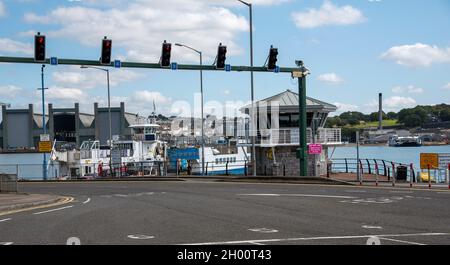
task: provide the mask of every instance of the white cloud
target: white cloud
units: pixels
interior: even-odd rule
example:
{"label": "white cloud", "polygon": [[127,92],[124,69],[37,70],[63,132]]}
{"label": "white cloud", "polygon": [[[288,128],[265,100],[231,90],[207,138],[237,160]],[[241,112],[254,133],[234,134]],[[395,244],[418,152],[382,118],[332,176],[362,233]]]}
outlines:
{"label": "white cloud", "polygon": [[338,84],[344,82],[344,79],[335,73],[327,73],[325,74],[319,75],[317,78],[319,81],[331,84]]}
{"label": "white cloud", "polygon": [[24,43],[16,41],[6,38],[0,38],[0,54],[6,53],[11,54],[9,53],[15,54],[19,54],[32,55],[34,51],[32,45],[29,43]]}
{"label": "white cloud", "polygon": [[311,8],[304,12],[296,12],[292,13],[292,17],[297,27],[302,28],[314,28],[322,26],[331,25],[344,25],[357,24],[366,21],[366,19],[361,11],[349,5],[339,7],[335,5],[331,2],[327,0],[322,5],[319,9]]}
{"label": "white cloud", "polygon": [[332,104],[338,107],[337,108],[336,114],[338,114],[349,111],[357,111],[359,108],[359,106],[355,105],[342,103],[336,102]]}
{"label": "white cloud", "polygon": [[[75,102],[83,102],[87,100],[89,100],[89,96],[86,93],[79,89],[75,88],[52,87],[51,87],[49,89],[45,91],[46,97],[51,100],[57,100]],[[42,93],[39,91],[35,92],[40,95]]]}
{"label": "white cloud", "polygon": [[391,48],[381,56],[383,59],[392,60],[401,65],[417,67],[422,66],[428,67],[434,63],[443,63],[450,62],[450,48],[446,48],[446,49],[435,46],[428,45],[428,44],[417,43],[413,45],[408,45],[396,46]]}
{"label": "white cloud", "polygon": [[450,90],[450,82],[448,83],[442,87],[445,88],[443,89]]}
{"label": "white cloud", "polygon": [[7,85],[5,86],[0,86],[0,98],[4,98],[11,99],[15,98],[18,94],[22,92],[23,89],[19,87],[11,85]]}
{"label": "white cloud", "polygon": [[[58,71],[53,73],[52,77],[57,86],[66,87],[76,87],[82,89],[90,89],[98,87],[106,87],[106,73],[99,71],[95,69],[81,69],[77,67],[71,67],[69,71]],[[110,83],[111,87],[117,86],[124,82],[129,82],[137,80],[143,76],[135,71],[124,69],[122,69],[119,71],[110,70]]]}
{"label": "white cloud", "polygon": [[389,109],[399,109],[413,107],[417,105],[416,100],[410,97],[392,96],[394,97],[387,98],[387,99],[383,101],[383,106],[384,106]]}
{"label": "white cloud", "polygon": [[397,86],[393,88],[392,87],[392,92],[398,94],[408,93],[415,94],[419,94],[424,92],[424,89],[419,87],[416,87],[412,85],[408,85],[410,86]]}
{"label": "white cloud", "polygon": [[6,15],[6,9],[2,1],[0,1],[0,17],[2,17]]}
{"label": "white cloud", "polygon": [[[92,6],[60,7],[43,16],[33,13],[29,13],[24,16],[25,21],[31,23],[47,23],[56,24],[56,29],[46,34],[51,37],[57,37],[75,40],[86,46],[97,47],[103,36],[107,36],[113,40],[113,47],[124,48],[125,54],[117,54],[117,48],[113,54],[115,58],[122,56],[129,60],[154,62],[159,60],[161,44],[164,40],[174,43],[181,42],[203,51],[206,57],[210,59],[215,56],[217,45],[221,42],[228,47],[228,55],[240,54],[242,50],[237,43],[237,37],[239,33],[247,31],[249,26],[247,20],[244,16],[234,14],[230,9],[215,5],[209,1],[179,0],[140,0],[119,8],[114,6],[107,8],[96,8]],[[197,55],[179,47],[174,47],[172,51],[173,59],[197,60]]]}

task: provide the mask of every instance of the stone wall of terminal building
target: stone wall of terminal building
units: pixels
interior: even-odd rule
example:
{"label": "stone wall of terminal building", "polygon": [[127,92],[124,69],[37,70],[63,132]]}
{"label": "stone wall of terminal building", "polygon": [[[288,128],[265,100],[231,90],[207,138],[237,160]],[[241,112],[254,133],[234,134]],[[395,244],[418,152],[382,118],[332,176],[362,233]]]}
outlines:
{"label": "stone wall of terminal building", "polygon": [[[273,158],[272,147],[256,147],[257,171],[257,175],[278,176],[300,176],[299,171],[299,160],[296,156],[296,151],[299,146],[276,146],[278,147],[273,147],[275,156]],[[319,175],[324,176],[327,174],[327,154],[328,150],[324,146],[321,156],[318,155],[316,159],[318,166]],[[308,157],[308,176],[314,176],[314,157],[310,154]]]}

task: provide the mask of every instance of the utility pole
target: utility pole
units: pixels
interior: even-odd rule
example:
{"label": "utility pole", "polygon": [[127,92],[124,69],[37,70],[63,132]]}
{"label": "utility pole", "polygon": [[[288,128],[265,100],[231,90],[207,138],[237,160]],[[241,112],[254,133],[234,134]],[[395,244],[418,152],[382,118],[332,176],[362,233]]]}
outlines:
{"label": "utility pole", "polygon": [[[45,66],[44,63],[41,67],[41,81],[42,101],[42,120],[43,134],[47,134],[47,132],[45,120],[45,90],[46,88],[44,86],[44,70]],[[43,152],[43,180],[47,180],[47,163],[46,154],[47,153]]]}

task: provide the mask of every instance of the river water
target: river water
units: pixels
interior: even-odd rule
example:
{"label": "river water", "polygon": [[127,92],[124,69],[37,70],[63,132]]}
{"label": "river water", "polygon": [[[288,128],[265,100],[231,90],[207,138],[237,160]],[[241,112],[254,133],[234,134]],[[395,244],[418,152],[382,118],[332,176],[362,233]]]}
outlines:
{"label": "river water", "polygon": [[[420,153],[450,153],[450,145],[446,145],[442,146],[432,146],[410,147],[401,147],[379,146],[360,146],[360,159],[382,159],[395,162],[410,165],[408,164],[412,163],[418,168],[420,164]],[[329,157],[333,159],[334,158],[355,158],[356,160],[357,155],[356,146],[352,147],[336,147],[333,154],[333,147],[329,151]]]}

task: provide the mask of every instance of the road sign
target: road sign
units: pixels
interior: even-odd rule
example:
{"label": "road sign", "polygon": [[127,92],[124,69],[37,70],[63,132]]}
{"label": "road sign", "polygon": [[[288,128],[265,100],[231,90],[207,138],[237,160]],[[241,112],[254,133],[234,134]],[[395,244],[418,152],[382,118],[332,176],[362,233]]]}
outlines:
{"label": "road sign", "polygon": [[225,66],[225,70],[226,72],[230,72],[231,70],[231,65],[230,64],[226,64]]}
{"label": "road sign", "polygon": [[39,152],[51,152],[52,150],[52,145],[51,141],[40,141],[39,144]]}
{"label": "road sign", "polygon": [[58,61],[57,57],[51,57],[50,60],[50,64],[53,65],[58,65]]}
{"label": "road sign", "polygon": [[117,68],[121,68],[121,61],[119,60],[115,60],[114,63],[114,67]]}
{"label": "road sign", "polygon": [[423,169],[427,169],[429,164],[431,169],[438,168],[439,166],[439,155],[436,153],[421,153],[420,156],[420,168]]}
{"label": "road sign", "polygon": [[450,153],[439,153],[439,167],[442,171],[443,170],[447,169],[449,164],[450,164]]}
{"label": "road sign", "polygon": [[40,141],[43,142],[50,141],[50,135],[48,134],[40,134]]}
{"label": "road sign", "polygon": [[322,145],[320,144],[312,144],[308,145],[308,154],[313,155],[318,155],[322,153]]}
{"label": "road sign", "polygon": [[173,70],[177,70],[178,68],[178,64],[176,62],[172,62],[171,65],[171,69]]}

